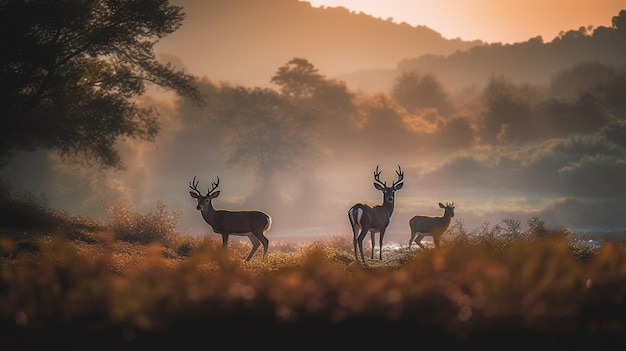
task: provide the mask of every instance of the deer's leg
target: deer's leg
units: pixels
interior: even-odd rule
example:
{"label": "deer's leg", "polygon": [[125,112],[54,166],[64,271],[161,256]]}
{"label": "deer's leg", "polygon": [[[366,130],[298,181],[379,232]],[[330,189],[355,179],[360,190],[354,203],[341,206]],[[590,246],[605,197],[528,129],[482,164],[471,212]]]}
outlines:
{"label": "deer's leg", "polygon": [[365,237],[368,231],[366,229],[362,228],[360,233],[357,239],[358,246],[362,261],[365,262],[362,244]]}
{"label": "deer's leg", "polygon": [[371,243],[371,259],[374,259],[375,241],[375,231],[370,231]]}
{"label": "deer's leg", "polygon": [[222,234],[222,244],[224,245],[222,245],[224,249],[226,249],[228,244],[229,236],[229,235],[227,232],[226,234]]}
{"label": "deer's leg", "polygon": [[357,240],[358,234],[360,231],[360,227],[355,223],[352,224],[353,236],[353,243],[354,249],[355,259],[358,260],[357,247]]}
{"label": "deer's leg", "polygon": [[439,247],[441,234],[436,234],[434,235],[433,236],[433,240],[436,248],[438,248]]}
{"label": "deer's leg", "polygon": [[257,250],[261,243],[259,239],[254,235],[250,235],[248,236],[252,244],[252,248],[249,254],[246,259],[248,262]]}
{"label": "deer's leg", "polygon": [[416,243],[420,248],[425,249],[425,247],[421,244],[421,240],[425,237],[425,235],[420,233],[421,234],[418,234],[416,239],[415,240]]}
{"label": "deer's leg", "polygon": [[381,229],[379,237],[379,259],[382,260],[382,253],[383,243],[383,239],[385,232],[385,228]]}
{"label": "deer's leg", "polygon": [[353,246],[354,248],[355,260],[358,260],[357,249],[357,234],[360,230],[359,226],[356,219],[354,218],[353,217],[353,210],[350,210],[348,213],[349,220],[351,225],[351,227],[353,234]]}
{"label": "deer's leg", "polygon": [[415,239],[417,232],[416,232],[411,229],[411,234],[408,247],[410,248],[412,244]]}
{"label": "deer's leg", "polygon": [[263,252],[263,257],[265,257],[267,253],[269,245],[269,241],[262,231],[261,233],[260,233],[257,235],[255,235],[258,240],[262,243],[264,251]]}

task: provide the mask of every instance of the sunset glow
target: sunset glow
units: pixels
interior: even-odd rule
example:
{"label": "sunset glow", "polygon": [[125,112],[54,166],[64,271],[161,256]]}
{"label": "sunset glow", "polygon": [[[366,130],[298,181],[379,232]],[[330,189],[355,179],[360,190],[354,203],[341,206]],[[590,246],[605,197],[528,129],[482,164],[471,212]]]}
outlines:
{"label": "sunset glow", "polygon": [[[444,348],[484,349],[512,345],[526,349],[597,349],[626,347],[626,181],[626,0],[80,0],[48,1],[0,1],[0,86],[0,344],[3,350],[49,349],[122,350],[194,347],[211,339],[232,349],[285,346],[323,347],[348,341],[353,348],[399,348],[409,327],[410,339]],[[354,335],[355,331],[377,331],[377,338]]]}
{"label": "sunset glow", "polygon": [[[75,163],[60,150],[19,150],[0,169],[0,178],[14,189],[40,195],[51,207],[82,215],[106,217],[106,204],[127,204],[143,214],[162,203],[177,216],[180,231],[196,237],[215,234],[203,219],[189,193],[188,184],[196,176],[203,191],[219,176],[221,196],[214,201],[217,209],[265,211],[273,217],[269,241],[286,239],[304,241],[329,235],[352,236],[346,211],[355,203],[381,204],[381,192],[372,186],[374,169],[380,167],[382,181],[392,184],[398,165],[404,171],[404,186],[398,192],[385,242],[408,244],[408,219],[415,215],[441,216],[440,203],[455,202],[455,220],[471,229],[513,218],[526,227],[528,219],[541,218],[549,225],[587,234],[623,233],[626,228],[623,213],[626,206],[626,187],[621,180],[626,168],[625,72],[626,52],[622,44],[626,25],[626,1],[450,0],[433,1],[261,0],[198,1],[172,0],[186,12],[180,28],[154,42],[154,60],[189,75],[208,104],[201,106],[191,103],[187,96],[149,85],[147,93],[132,97],[139,107],[154,111],[159,130],[153,139],[134,139],[135,131],[119,135],[113,127],[131,122],[111,123],[110,139],[125,168],[101,170],[96,165]],[[108,120],[80,110],[63,116],[83,117],[86,126],[56,133],[81,136],[98,150],[102,146],[98,132],[88,139],[85,128]],[[92,109],[106,116],[119,116],[116,110]],[[79,64],[77,73],[58,78],[80,77],[86,70]],[[72,93],[62,108],[74,107]],[[14,102],[16,116],[25,102]],[[153,125],[151,119],[141,120],[140,127]],[[84,84],[68,81],[68,86],[84,88]],[[29,90],[17,85],[16,96]],[[41,113],[42,120],[49,124],[47,113]],[[38,124],[29,122],[27,132]],[[48,140],[28,146],[47,145]]]}
{"label": "sunset glow", "polygon": [[447,39],[460,38],[464,40],[482,40],[488,42],[511,43],[525,41],[533,37],[542,36],[545,41],[549,41],[558,36],[561,31],[591,26],[611,26],[610,18],[626,5],[626,0],[575,0],[512,0],[508,1],[486,0],[390,0],[386,1],[374,0],[308,0],[314,7],[343,7],[356,12],[362,12],[384,19],[392,18],[397,23],[405,22],[413,26],[426,26],[440,33]]}

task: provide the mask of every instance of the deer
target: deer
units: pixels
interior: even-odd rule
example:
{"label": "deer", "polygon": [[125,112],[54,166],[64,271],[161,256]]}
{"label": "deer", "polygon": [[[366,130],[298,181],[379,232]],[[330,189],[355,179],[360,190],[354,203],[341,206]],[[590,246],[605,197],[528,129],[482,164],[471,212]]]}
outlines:
{"label": "deer", "polygon": [[358,203],[354,205],[349,209],[348,214],[353,233],[353,242],[355,258],[358,262],[359,259],[357,253],[357,244],[361,256],[361,260],[365,262],[362,245],[363,240],[369,231],[372,244],[371,259],[374,259],[375,239],[375,233],[379,232],[379,259],[382,260],[382,249],[384,236],[394,209],[395,192],[403,187],[403,182],[404,174],[399,165],[396,171],[398,178],[391,186],[387,186],[385,182],[381,182],[380,177],[381,172],[377,164],[374,174],[374,187],[383,193],[383,200],[381,205],[372,206],[362,203]]}
{"label": "deer", "polygon": [[252,244],[252,248],[245,261],[249,261],[262,243],[263,246],[263,257],[264,259],[268,251],[269,241],[265,235],[271,226],[272,220],[270,216],[263,211],[253,210],[240,211],[220,210],[216,210],[213,205],[212,200],[219,196],[220,190],[215,191],[219,185],[219,175],[217,178],[217,182],[213,182],[206,195],[203,196],[197,188],[199,182],[195,176],[189,186],[191,190],[189,192],[192,198],[197,199],[197,204],[196,209],[200,211],[203,218],[212,228],[215,233],[222,235],[222,246],[227,250],[229,235],[247,236],[250,240]]}
{"label": "deer", "polygon": [[435,217],[419,215],[414,216],[409,220],[409,224],[411,236],[409,243],[409,249],[413,241],[423,249],[426,248],[421,244],[421,240],[426,236],[432,236],[436,248],[439,248],[440,244],[440,238],[450,225],[451,218],[454,217],[454,211],[455,207],[454,203],[439,203],[440,208],[444,209],[444,214],[440,217]]}

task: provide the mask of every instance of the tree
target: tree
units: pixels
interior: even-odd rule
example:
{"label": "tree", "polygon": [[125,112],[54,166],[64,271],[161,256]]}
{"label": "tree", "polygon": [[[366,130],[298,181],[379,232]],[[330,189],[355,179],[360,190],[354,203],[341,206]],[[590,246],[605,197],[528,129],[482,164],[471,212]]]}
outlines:
{"label": "tree", "polygon": [[569,68],[558,73],[551,78],[549,88],[549,93],[551,97],[562,99],[565,98],[571,98],[575,96],[577,92],[583,89],[589,89],[596,85],[617,75],[617,69],[613,66],[597,61],[590,61],[577,64]]}
{"label": "tree", "polygon": [[280,68],[272,78],[272,82],[280,86],[281,95],[295,105],[302,111],[307,111],[315,118],[318,135],[322,144],[335,143],[341,144],[349,139],[345,133],[355,133],[357,128],[353,117],[357,110],[354,93],[350,92],[345,82],[330,79],[319,73],[317,68],[307,60],[302,58],[294,58]]}
{"label": "tree", "polygon": [[170,5],[167,0],[78,0],[52,1],[0,0],[0,45],[4,51],[0,58],[0,160],[6,162],[16,150],[48,149],[58,151],[62,155],[99,163],[101,167],[122,169],[124,165],[114,145],[119,138],[126,137],[151,141],[159,131],[158,116],[151,107],[143,107],[134,99],[145,92],[147,83],[156,84],[200,103],[202,99],[192,77],[174,69],[170,64],[161,64],[155,58],[153,47],[159,39],[177,30],[181,25],[185,15],[180,7]]}
{"label": "tree", "polygon": [[277,173],[292,171],[303,167],[307,168],[309,162],[316,160],[317,150],[314,141],[314,121],[311,114],[295,105],[274,90],[266,88],[233,87],[226,85],[220,88],[218,101],[210,110],[209,118],[219,132],[224,159],[226,163],[253,174],[261,187],[256,195],[262,198],[268,194],[272,194],[272,179]]}
{"label": "tree", "polygon": [[508,143],[520,141],[528,138],[531,134],[531,101],[531,96],[535,91],[531,88],[517,85],[501,76],[499,77],[491,77],[483,91],[482,95],[483,111],[481,111],[482,117],[482,135],[483,142],[492,143]]}
{"label": "tree", "polygon": [[626,33],[626,10],[622,9],[616,17],[615,15],[612,19],[612,26],[620,32]]}
{"label": "tree", "polygon": [[359,101],[358,111],[359,109],[358,123],[360,128],[355,138],[350,140],[351,147],[341,152],[344,153],[355,153],[360,157],[365,154],[372,158],[377,158],[384,159],[392,155],[398,155],[408,151],[418,140],[415,133],[407,128],[405,121],[406,111],[398,106],[393,99],[382,93],[371,95],[363,96]]}
{"label": "tree", "polygon": [[318,73],[318,69],[311,63],[307,60],[303,58],[294,58],[285,65],[280,67],[275,75],[271,78],[271,82],[277,84],[280,88],[281,93],[286,96],[294,99],[309,98],[312,96],[314,91],[324,80],[323,76]]}
{"label": "tree", "polygon": [[401,74],[396,78],[391,94],[398,104],[406,109],[409,113],[413,114],[422,109],[427,108],[436,108],[441,115],[451,115],[455,110],[440,82],[432,74],[428,74],[421,76],[414,71],[409,71]]}

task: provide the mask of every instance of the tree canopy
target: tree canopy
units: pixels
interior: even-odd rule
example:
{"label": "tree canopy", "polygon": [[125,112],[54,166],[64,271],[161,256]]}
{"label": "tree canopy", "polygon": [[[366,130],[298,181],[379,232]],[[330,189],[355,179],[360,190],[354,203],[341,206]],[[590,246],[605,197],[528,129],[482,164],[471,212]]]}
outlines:
{"label": "tree canopy", "polygon": [[294,58],[286,64],[280,67],[276,73],[271,79],[271,82],[277,84],[280,88],[282,94],[294,99],[309,98],[312,96],[315,89],[324,82],[324,77],[318,73],[318,69],[306,59],[302,58]]}
{"label": "tree canopy", "polygon": [[158,114],[149,107],[140,106],[134,98],[144,94],[147,82],[170,90],[199,103],[202,99],[193,77],[157,61],[152,48],[158,40],[174,32],[180,27],[185,16],[181,7],[170,5],[167,0],[78,0],[52,1],[0,0],[0,46],[4,49],[0,59],[0,165],[18,150],[48,149],[57,151],[66,156],[78,157],[106,168],[123,168],[123,163],[114,143],[121,137],[152,140],[159,131]]}
{"label": "tree canopy", "polygon": [[438,112],[444,115],[450,115],[454,112],[454,108],[450,102],[448,96],[439,80],[432,74],[420,75],[414,71],[408,71],[400,74],[396,79],[391,92],[391,96],[410,113],[414,113],[421,109],[428,108],[436,108]]}
{"label": "tree canopy", "polygon": [[314,120],[308,110],[300,108],[272,89],[235,87],[224,85],[219,90],[218,101],[212,109],[210,115],[211,120],[215,122],[215,128],[219,129],[226,163],[248,170],[253,174],[257,174],[260,181],[267,181],[274,173],[298,166],[299,162],[305,162],[314,158],[316,147],[313,142]]}

